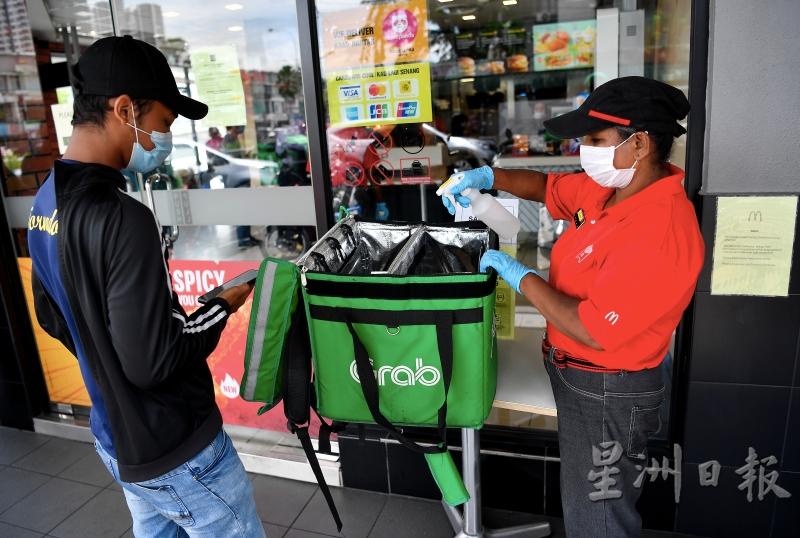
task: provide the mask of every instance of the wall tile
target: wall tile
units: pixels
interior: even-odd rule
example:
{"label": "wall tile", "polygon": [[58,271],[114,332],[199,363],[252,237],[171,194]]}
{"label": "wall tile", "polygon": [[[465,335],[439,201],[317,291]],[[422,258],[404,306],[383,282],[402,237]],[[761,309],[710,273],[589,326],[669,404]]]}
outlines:
{"label": "wall tile", "polygon": [[772,523],[774,500],[771,496],[759,501],[757,497],[757,485],[753,493],[753,502],[747,502],[746,491],[740,491],[738,487],[742,480],[735,472],[736,467],[722,467],[717,487],[701,486],[698,476],[698,465],[688,464],[683,466],[681,493],[678,509],[676,530],[679,532],[713,538],[743,538],[768,537]]}
{"label": "wall tile", "polygon": [[737,466],[743,465],[748,452],[748,447],[754,447],[761,457],[772,455],[780,457],[783,445],[791,388],[692,382],[689,387],[685,432],[683,447],[684,461],[691,463],[701,463],[711,460],[719,461],[724,465]]}
{"label": "wall tile", "polygon": [[[392,494],[412,496],[436,500],[441,500],[441,494],[432,476],[424,456],[398,444],[387,444],[389,475],[389,487]],[[460,469],[460,451],[450,451],[458,468]]]}
{"label": "wall tile", "polygon": [[800,317],[800,295],[787,298],[764,298],[733,296],[714,296],[702,293],[696,295],[695,324],[690,367],[690,381],[702,381],[790,386],[792,382],[798,338],[798,321]]}
{"label": "wall tile", "polygon": [[[788,421],[786,442],[780,462],[782,470],[787,471],[800,473],[800,389],[796,388],[792,390],[791,404],[787,421]],[[800,496],[800,490],[797,495]]]}
{"label": "wall tile", "polygon": [[343,482],[343,486],[387,493],[389,489],[387,469],[387,457],[385,445],[379,441],[362,441],[355,437],[340,435],[338,439]]}
{"label": "wall tile", "polygon": [[546,487],[545,508],[544,513],[548,516],[563,518],[563,511],[560,486],[560,462],[554,462],[548,461],[545,465],[546,476],[545,477]]}
{"label": "wall tile", "polygon": [[21,383],[0,381],[0,426],[4,426],[22,429],[32,429],[32,420],[27,403],[26,393],[24,387]]}
{"label": "wall tile", "polygon": [[790,492],[791,498],[779,498],[775,500],[775,509],[774,520],[771,534],[772,538],[795,538],[800,536],[800,473],[787,473],[783,472],[780,476],[778,483],[780,486]]}
{"label": "wall tile", "polygon": [[537,514],[543,514],[545,510],[544,502],[545,490],[545,462],[541,460],[526,459],[493,455],[483,455],[481,459],[481,466],[483,505],[499,509]]}

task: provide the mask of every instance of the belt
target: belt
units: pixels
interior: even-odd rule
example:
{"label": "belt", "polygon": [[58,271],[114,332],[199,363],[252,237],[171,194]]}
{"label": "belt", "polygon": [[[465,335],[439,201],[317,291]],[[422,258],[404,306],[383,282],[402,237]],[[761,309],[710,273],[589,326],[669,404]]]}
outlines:
{"label": "belt", "polygon": [[618,374],[623,370],[617,369],[610,369],[595,364],[589,361],[571,356],[559,349],[552,346],[546,336],[545,336],[542,342],[542,351],[545,356],[551,360],[556,367],[560,368],[573,367],[589,371],[604,373],[611,373]]}

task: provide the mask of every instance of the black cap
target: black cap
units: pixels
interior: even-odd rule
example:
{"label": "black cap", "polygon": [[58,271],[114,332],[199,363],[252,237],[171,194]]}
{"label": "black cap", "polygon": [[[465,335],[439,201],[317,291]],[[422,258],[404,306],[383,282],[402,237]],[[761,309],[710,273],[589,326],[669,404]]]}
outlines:
{"label": "black cap", "polygon": [[204,118],[208,111],[207,105],[183,95],[179,91],[166,57],[156,47],[127,35],[123,37],[107,37],[94,42],[81,56],[73,71],[76,89],[79,94],[105,96],[112,97],[125,94],[138,99],[151,99],[159,101],[168,107],[175,113],[194,120]]}
{"label": "black cap", "polygon": [[668,84],[648,78],[636,76],[628,76],[609,81],[596,88],[578,109],[543,122],[545,127],[552,135],[561,138],[578,138],[590,133],[610,127],[628,127],[660,134],[671,134],[677,137],[687,132],[678,122],[688,115],[690,105],[682,91]]}

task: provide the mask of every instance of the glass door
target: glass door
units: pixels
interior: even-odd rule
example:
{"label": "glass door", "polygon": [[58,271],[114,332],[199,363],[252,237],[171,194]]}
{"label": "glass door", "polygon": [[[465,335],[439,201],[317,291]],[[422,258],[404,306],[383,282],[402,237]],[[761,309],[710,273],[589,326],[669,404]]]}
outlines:
{"label": "glass door", "polygon": [[[636,75],[657,78],[688,91],[688,50],[690,10],[689,1],[642,0],[630,2],[570,0],[316,0],[314,19],[318,38],[320,91],[324,105],[320,119],[327,149],[326,161],[330,170],[327,215],[334,220],[349,212],[379,220],[444,222],[453,220],[435,195],[436,187],[454,172],[486,165],[510,168],[532,168],[548,173],[579,171],[578,140],[556,140],[544,132],[543,121],[578,107],[596,86],[619,76]],[[537,361],[545,320],[525,298],[500,285],[498,289],[497,316],[501,361],[510,359],[502,355],[525,355],[515,362]],[[566,228],[564,222],[554,222],[541,204],[520,199],[517,211],[523,227],[515,242],[501,248],[547,276],[551,248]],[[495,408],[489,420],[494,424],[554,429],[555,419],[521,411],[525,406],[512,404]],[[676,143],[671,161],[683,165],[685,141],[682,137]],[[522,364],[519,374],[523,378],[531,373]]]}
{"label": "glass door", "polygon": [[[30,292],[30,263],[25,242],[28,215],[33,196],[68,143],[71,132],[72,92],[66,65],[75,63],[86,46],[107,35],[130,35],[156,46],[167,58],[180,91],[209,104],[210,114],[200,122],[179,118],[172,127],[174,150],[164,165],[143,175],[126,174],[129,195],[149,205],[144,185],[152,187],[154,208],[171,247],[170,269],[175,291],[187,312],[197,307],[197,297],[245,270],[257,267],[265,256],[295,259],[316,239],[316,223],[310,175],[299,59],[298,23],[293,3],[226,2],[168,0],[156,4],[139,0],[118,0],[91,3],[51,1],[30,20],[23,0],[8,0],[3,4],[13,7],[15,39],[23,39],[0,56],[3,67],[3,89],[0,146],[4,165],[3,190],[26,286]],[[219,345],[209,359],[217,401],[226,424],[285,432],[285,419],[280,408],[258,416],[259,405],[245,402],[238,397],[251,301],[230,319]],[[90,404],[76,362],[64,347],[43,332],[31,317],[54,411],[82,414]],[[60,87],[40,87],[39,80],[51,80],[56,72]]]}

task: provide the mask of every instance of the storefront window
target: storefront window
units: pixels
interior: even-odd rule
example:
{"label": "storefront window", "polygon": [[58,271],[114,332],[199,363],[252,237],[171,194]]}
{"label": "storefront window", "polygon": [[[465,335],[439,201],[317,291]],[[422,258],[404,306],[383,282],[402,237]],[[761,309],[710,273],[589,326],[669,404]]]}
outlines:
{"label": "storefront window", "polygon": [[[488,164],[508,168],[531,168],[546,172],[579,171],[578,140],[555,140],[544,131],[543,121],[577,108],[596,86],[619,76],[636,75],[657,78],[688,91],[688,53],[690,8],[688,0],[600,0],[512,0],[487,3],[415,0],[396,1],[318,0],[317,24],[325,104],[325,122],[332,193],[329,210],[336,219],[349,212],[375,219],[445,221],[452,220],[435,194],[436,186],[455,172]],[[497,399],[505,389],[502,372],[517,377],[546,374],[531,370],[530,362],[539,361],[544,320],[526,298],[504,290],[498,297],[498,328],[501,368]],[[523,225],[515,243],[502,248],[547,276],[550,250],[565,229],[565,222],[553,222],[541,204],[520,200],[517,213]],[[556,420],[535,414],[523,388],[504,395],[489,419],[492,424],[554,429]],[[678,140],[671,161],[683,167],[685,142]],[[510,354],[524,355],[509,366]]]}
{"label": "storefront window", "polygon": [[[32,309],[30,260],[27,256],[25,218],[33,196],[70,140],[73,95],[67,66],[75,64],[86,47],[103,36],[130,35],[154,45],[166,55],[180,92],[209,104],[209,116],[198,122],[179,117],[172,126],[174,150],[164,165],[145,174],[124,173],[130,196],[156,207],[164,236],[171,244],[170,271],[179,300],[188,312],[197,307],[196,297],[247,269],[257,268],[264,256],[295,259],[316,239],[299,61],[299,43],[294,3],[248,3],[171,0],[157,3],[126,0],[87,2],[49,1],[29,18],[24,0],[1,0],[0,20],[14,31],[0,36],[0,151],[3,157],[3,190],[18,210],[11,212],[21,268]],[[227,424],[285,432],[285,418],[280,407],[259,417],[259,405],[238,398],[250,307],[250,301],[230,320],[217,349],[209,359],[218,403]],[[33,322],[53,408],[82,414],[90,404],[74,357]]]}

